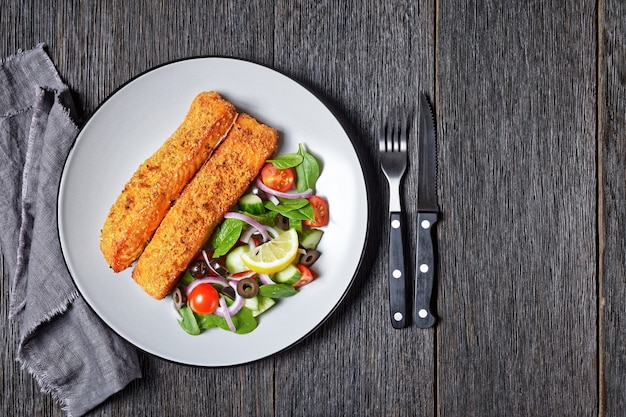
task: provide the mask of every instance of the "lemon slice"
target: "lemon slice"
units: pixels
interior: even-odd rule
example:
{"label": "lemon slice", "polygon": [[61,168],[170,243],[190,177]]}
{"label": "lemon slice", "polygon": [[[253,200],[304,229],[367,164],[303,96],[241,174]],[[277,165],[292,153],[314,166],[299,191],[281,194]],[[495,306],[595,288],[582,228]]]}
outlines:
{"label": "lemon slice", "polygon": [[276,238],[262,244],[250,251],[241,254],[241,259],[246,266],[257,273],[270,274],[277,272],[283,269],[293,262],[297,255],[298,247],[298,235],[295,229],[290,229],[279,234]]}

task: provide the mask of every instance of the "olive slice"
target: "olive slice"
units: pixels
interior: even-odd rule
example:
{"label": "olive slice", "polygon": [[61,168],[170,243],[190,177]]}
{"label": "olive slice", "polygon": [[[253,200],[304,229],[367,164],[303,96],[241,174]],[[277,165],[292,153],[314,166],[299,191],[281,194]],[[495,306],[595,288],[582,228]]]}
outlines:
{"label": "olive slice", "polygon": [[226,286],[218,290],[218,292],[227,297],[231,299],[231,300],[235,300],[236,296],[235,291],[232,287],[228,286]]}
{"label": "olive slice", "polygon": [[281,214],[277,214],[274,221],[276,226],[280,229],[283,230],[288,230],[290,227],[290,223],[289,218]]}
{"label": "olive slice", "polygon": [[189,271],[191,275],[194,279],[197,279],[202,278],[206,276],[208,272],[208,269],[206,264],[203,260],[197,259],[196,258],[189,266]]}
{"label": "olive slice", "polygon": [[305,253],[301,255],[299,262],[300,263],[308,267],[314,264],[320,256],[322,254],[318,251],[313,249],[308,249]]}
{"label": "olive slice", "polygon": [[258,294],[259,286],[256,280],[252,278],[244,278],[239,281],[237,285],[237,292],[241,297],[246,298],[252,298]]}
{"label": "olive slice", "polygon": [[223,278],[229,278],[230,276],[230,272],[222,265],[221,265],[219,261],[215,260],[211,260],[209,266],[212,271],[218,275]]}
{"label": "olive slice", "polygon": [[172,297],[175,308],[178,310],[184,306],[186,302],[186,296],[185,294],[180,287],[176,287],[172,294]]}

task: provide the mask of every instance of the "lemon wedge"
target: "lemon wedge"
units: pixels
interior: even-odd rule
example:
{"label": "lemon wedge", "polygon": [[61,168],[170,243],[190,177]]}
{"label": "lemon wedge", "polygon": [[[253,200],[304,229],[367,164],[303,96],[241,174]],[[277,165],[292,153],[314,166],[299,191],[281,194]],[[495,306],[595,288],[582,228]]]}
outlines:
{"label": "lemon wedge", "polygon": [[249,251],[241,254],[241,260],[249,269],[258,273],[267,274],[271,274],[282,270],[295,260],[297,254],[299,242],[298,241],[298,235],[295,229],[290,229],[280,233],[276,238],[264,243]]}

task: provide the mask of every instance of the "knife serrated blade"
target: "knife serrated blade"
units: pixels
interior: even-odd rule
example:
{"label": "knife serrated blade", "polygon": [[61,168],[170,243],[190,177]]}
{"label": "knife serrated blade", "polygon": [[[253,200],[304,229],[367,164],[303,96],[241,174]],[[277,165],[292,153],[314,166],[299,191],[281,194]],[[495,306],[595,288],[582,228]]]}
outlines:
{"label": "knife serrated blade", "polygon": [[426,96],[422,93],[420,101],[420,110],[418,140],[418,199],[417,203],[418,211],[418,231],[417,260],[416,264],[413,320],[419,327],[424,328],[432,327],[437,320],[431,310],[431,300],[435,276],[435,259],[434,252],[435,244],[433,228],[438,219],[439,209],[437,199],[437,154],[434,117],[430,105]]}

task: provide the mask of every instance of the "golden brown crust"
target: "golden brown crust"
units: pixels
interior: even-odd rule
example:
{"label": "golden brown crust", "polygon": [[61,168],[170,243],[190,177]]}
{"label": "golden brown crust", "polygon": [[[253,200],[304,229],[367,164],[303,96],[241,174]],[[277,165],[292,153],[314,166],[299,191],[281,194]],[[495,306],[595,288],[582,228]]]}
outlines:
{"label": "golden brown crust", "polygon": [[248,115],[240,114],[226,137],[211,157],[188,185],[165,217],[139,259],[132,275],[134,279],[148,294],[157,299],[161,299],[173,289],[181,274],[203,246],[228,210],[233,206],[258,174],[265,162],[276,151],[278,136],[276,130],[260,123]]}
{"label": "golden brown crust", "polygon": [[116,201],[112,206],[101,231],[100,248],[107,262],[115,272],[120,272],[130,266],[137,258],[181,191],[210,155],[230,128],[236,116],[236,110],[232,104],[224,100],[215,92],[204,92],[195,97],[183,122],[161,147],[138,168],[126,185]]}

